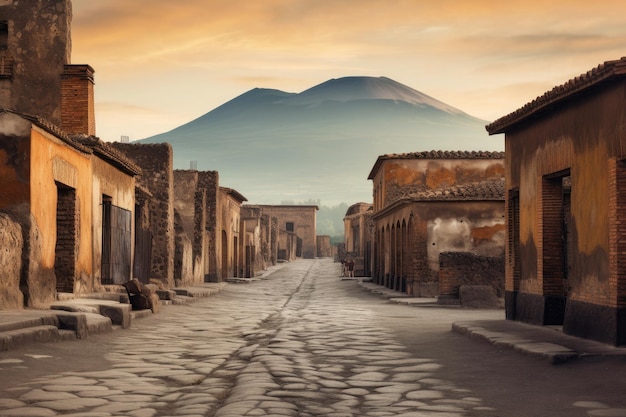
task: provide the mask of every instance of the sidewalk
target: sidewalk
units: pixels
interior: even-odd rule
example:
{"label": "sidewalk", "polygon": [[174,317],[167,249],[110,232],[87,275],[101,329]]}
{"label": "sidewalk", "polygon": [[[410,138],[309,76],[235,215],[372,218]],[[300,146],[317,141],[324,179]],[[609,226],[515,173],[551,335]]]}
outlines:
{"label": "sidewalk", "polygon": [[161,303],[154,313],[149,309],[141,310],[132,310],[126,299],[122,301],[124,294],[103,293],[93,294],[92,298],[69,298],[53,302],[49,310],[0,310],[0,352],[12,350],[30,343],[49,342],[56,342],[64,340],[77,340],[86,338],[90,335],[110,332],[119,328],[129,328],[133,321],[155,314],[164,306],[186,304],[218,293],[229,284],[245,284],[264,279],[285,265],[280,263],[269,267],[253,278],[231,278],[219,283],[203,283],[192,286],[174,288],[169,291],[169,299],[160,299]]}
{"label": "sidewalk", "polygon": [[[56,301],[52,303],[49,310],[0,310],[0,352],[14,349],[30,343],[47,342],[57,342],[63,340],[72,340],[83,339],[91,335],[109,332],[117,328],[127,328],[131,326],[132,321],[154,314],[150,309],[142,310],[132,310],[131,305],[121,300],[120,294],[95,294],[90,298],[72,298]],[[161,300],[161,305],[156,311],[168,304],[183,304],[219,293],[228,283],[205,283],[189,287],[174,288],[171,292],[172,296],[167,300]]]}
{"label": "sidewalk", "polygon": [[[468,320],[452,323],[452,331],[465,335],[472,339],[487,342],[497,347],[511,349],[520,353],[545,360],[552,364],[558,364],[573,360],[595,357],[626,357],[626,347],[618,347],[590,340],[567,335],[562,332],[560,326],[537,326],[504,319],[504,311],[501,320],[471,320],[472,309],[467,309]],[[358,278],[359,285],[363,288],[386,298],[391,302],[409,305],[416,307],[437,306],[437,300],[433,298],[410,297],[404,294]],[[441,305],[442,310],[453,308],[460,309],[460,306]]]}

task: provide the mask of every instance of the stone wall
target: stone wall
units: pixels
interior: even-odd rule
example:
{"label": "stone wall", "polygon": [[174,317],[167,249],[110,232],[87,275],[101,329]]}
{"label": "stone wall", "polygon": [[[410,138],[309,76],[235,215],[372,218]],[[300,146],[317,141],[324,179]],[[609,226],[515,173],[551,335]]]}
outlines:
{"label": "stone wall", "polygon": [[330,236],[326,235],[318,235],[316,239],[317,245],[317,257],[332,257],[333,253],[332,246],[330,242]]}
{"label": "stone wall", "polygon": [[491,286],[499,298],[504,298],[504,256],[498,257],[487,257],[465,252],[442,252],[440,256],[439,283],[439,292],[440,296],[459,297],[459,287],[464,286]]}
{"label": "stone wall", "polygon": [[63,74],[65,65],[70,63],[71,55],[71,0],[52,0],[27,2],[28,6],[23,1],[7,0],[0,2],[0,17],[9,24],[5,44],[0,46],[0,107],[12,109],[23,113],[37,115],[59,126],[61,125],[61,74]]}
{"label": "stone wall", "polygon": [[218,279],[218,248],[218,232],[221,228],[217,214],[217,206],[219,190],[219,173],[216,171],[202,171],[198,173],[198,188],[206,190],[206,222],[204,229],[206,230],[208,242],[208,271],[204,278],[204,282],[216,282]]}
{"label": "stone wall", "polygon": [[174,226],[174,191],[173,168],[173,151],[170,144],[125,144],[116,142],[111,145],[121,151],[142,169],[142,173],[137,179],[137,184],[149,190],[152,196],[149,202],[151,228],[153,236],[151,268],[151,278],[159,279],[169,286],[174,284],[175,233]]}
{"label": "stone wall", "polygon": [[21,226],[6,214],[0,212],[0,249],[0,280],[0,310],[7,309],[22,309],[24,306],[24,298],[20,288],[20,275],[22,267],[22,253],[24,245]]}

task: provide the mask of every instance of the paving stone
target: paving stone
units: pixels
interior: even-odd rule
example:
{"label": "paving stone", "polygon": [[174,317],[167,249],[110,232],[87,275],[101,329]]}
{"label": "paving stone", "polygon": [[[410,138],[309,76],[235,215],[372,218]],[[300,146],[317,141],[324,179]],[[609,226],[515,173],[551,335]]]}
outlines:
{"label": "paving stone", "polygon": [[439,391],[427,390],[417,390],[419,391],[414,391],[406,393],[406,398],[410,400],[418,400],[437,399],[443,397],[443,393]]}
{"label": "paving stone", "polygon": [[21,407],[2,411],[2,417],[45,417],[54,416],[58,414],[54,411],[46,408],[34,407]]}
{"label": "paving stone", "polygon": [[61,399],[53,401],[46,401],[38,402],[33,404],[34,406],[46,408],[57,411],[78,411],[88,407],[100,406],[101,405],[107,404],[110,402],[108,400],[96,398],[72,398],[70,399]]}

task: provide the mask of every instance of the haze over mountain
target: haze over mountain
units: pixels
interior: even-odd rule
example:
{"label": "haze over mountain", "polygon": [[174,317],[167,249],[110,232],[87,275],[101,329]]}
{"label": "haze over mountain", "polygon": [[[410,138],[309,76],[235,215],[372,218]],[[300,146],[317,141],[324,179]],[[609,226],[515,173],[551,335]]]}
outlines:
{"label": "haze over mountain", "polygon": [[194,120],[170,131],[139,141],[145,143],[169,142],[173,145],[175,169],[188,169],[192,160],[197,162],[198,170],[219,170],[220,185],[236,189],[254,204],[279,204],[285,201],[301,202],[315,200],[328,207],[344,202],[349,205],[361,201],[371,202],[373,186],[367,177],[378,156],[384,154],[436,150],[503,150],[503,142],[500,138],[487,136],[484,126],[488,123],[409,87],[385,77],[346,77],[327,81],[298,94],[271,89],[253,89]]}

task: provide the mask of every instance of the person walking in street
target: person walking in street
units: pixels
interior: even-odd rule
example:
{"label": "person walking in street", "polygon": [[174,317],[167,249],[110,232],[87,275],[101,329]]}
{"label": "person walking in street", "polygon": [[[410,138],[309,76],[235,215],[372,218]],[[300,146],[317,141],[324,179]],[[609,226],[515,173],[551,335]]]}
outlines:
{"label": "person walking in street", "polygon": [[353,259],[351,258],[349,258],[347,262],[348,277],[353,278],[354,278],[354,270],[355,264]]}

